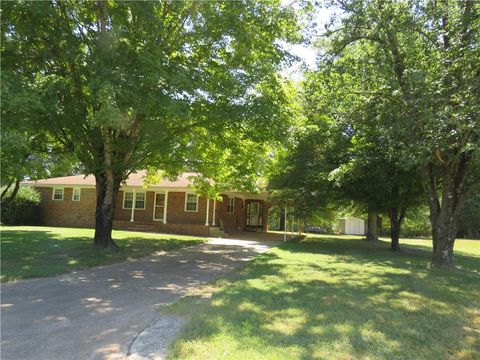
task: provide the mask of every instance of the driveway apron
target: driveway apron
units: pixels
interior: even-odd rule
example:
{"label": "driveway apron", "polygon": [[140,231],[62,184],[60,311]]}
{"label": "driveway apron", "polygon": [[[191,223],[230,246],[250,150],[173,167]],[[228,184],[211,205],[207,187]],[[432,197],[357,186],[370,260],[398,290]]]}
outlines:
{"label": "driveway apron", "polygon": [[256,255],[269,249],[275,242],[216,239],[204,244],[131,261],[77,272],[55,277],[20,281],[2,285],[1,334],[1,359],[9,360],[102,359],[124,359],[131,340],[158,316],[158,307],[169,303],[183,296],[190,290],[215,279],[225,273],[242,266]]}

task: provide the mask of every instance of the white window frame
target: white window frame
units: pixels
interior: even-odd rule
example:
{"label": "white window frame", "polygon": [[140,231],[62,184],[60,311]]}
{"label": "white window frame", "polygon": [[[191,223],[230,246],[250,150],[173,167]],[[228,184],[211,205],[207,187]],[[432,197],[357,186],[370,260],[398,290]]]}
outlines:
{"label": "white window frame", "polygon": [[[227,208],[227,214],[234,214],[235,210],[235,197],[230,197],[229,195],[228,199]],[[232,210],[231,212],[229,211],[230,207],[231,205]]]}
{"label": "white window frame", "polygon": [[[138,191],[140,192],[136,192],[135,197],[135,210],[146,210],[146,199],[147,201],[146,191]],[[138,196],[139,194],[143,194],[144,196],[143,204],[143,208],[140,208],[136,207],[136,203],[138,200]]]}
{"label": "white window frame", "polygon": [[[199,204],[199,196],[195,193],[191,193],[185,193],[185,200],[184,211],[187,212],[198,212]],[[196,196],[196,209],[194,210],[188,210],[187,207],[188,195],[192,195]]]}
{"label": "white window frame", "polygon": [[[122,209],[131,210],[133,206],[133,191],[128,191],[124,190],[123,193],[122,205]],[[132,206],[129,208],[125,207],[126,194],[128,193],[132,193]]]}
{"label": "white window frame", "polygon": [[[57,201],[63,201],[64,199],[64,192],[65,192],[63,187],[54,187],[52,191],[52,200]],[[55,192],[56,190],[60,190],[62,191],[62,195],[61,199],[56,199],[55,196]]]}
{"label": "white window frame", "polygon": [[[77,202],[81,201],[81,188],[79,187],[74,187],[72,190],[72,201],[76,201]],[[75,191],[78,190],[78,199],[75,199]]]}
{"label": "white window frame", "polygon": [[[147,198],[146,195],[146,191],[141,191],[135,192],[135,196],[133,196],[133,190],[124,190],[123,193],[122,209],[127,210],[131,210],[133,206],[135,210],[146,210],[146,202]],[[144,207],[142,208],[136,207],[136,203],[138,194],[144,194]],[[132,207],[128,208],[125,207],[125,198],[127,193],[132,193]],[[135,204],[134,202],[133,200],[135,200]]]}

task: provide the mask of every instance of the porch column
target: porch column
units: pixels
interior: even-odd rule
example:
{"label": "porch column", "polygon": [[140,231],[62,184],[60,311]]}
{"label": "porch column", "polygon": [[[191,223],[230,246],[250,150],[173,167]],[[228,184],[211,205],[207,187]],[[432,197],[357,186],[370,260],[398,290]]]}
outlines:
{"label": "porch column", "polygon": [[211,199],[207,198],[206,199],[207,203],[206,204],[206,221],[205,226],[208,226],[209,224],[209,200]]}
{"label": "porch column", "polygon": [[165,192],[164,203],[164,209],[163,220],[164,218],[163,223],[166,224],[167,222],[167,214],[168,198],[168,191]]}
{"label": "porch column", "polygon": [[291,237],[293,240],[294,236],[294,220],[295,220],[292,212],[291,221]]}
{"label": "porch column", "polygon": [[134,222],[134,214],[136,202],[136,191],[137,190],[133,189],[133,197],[132,201],[131,216],[130,222]]}
{"label": "porch column", "polygon": [[215,215],[216,209],[216,199],[214,199],[213,204],[213,211],[212,222],[212,226],[216,226],[216,213]]}
{"label": "porch column", "polygon": [[284,242],[286,242],[287,236],[287,207],[285,204],[284,215],[284,224],[285,222],[284,229]]}

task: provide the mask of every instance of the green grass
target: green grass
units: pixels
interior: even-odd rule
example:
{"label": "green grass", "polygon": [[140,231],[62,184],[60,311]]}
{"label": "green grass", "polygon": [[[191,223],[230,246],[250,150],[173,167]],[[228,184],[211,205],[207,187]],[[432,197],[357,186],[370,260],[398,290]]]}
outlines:
{"label": "green grass", "polygon": [[[469,239],[456,239],[454,247],[455,254],[467,255],[467,256],[471,255],[480,257],[480,239],[473,240]],[[403,237],[400,241],[400,245],[401,247],[421,249],[431,251],[432,247],[432,239],[421,239],[409,238],[403,239]],[[390,243],[390,238],[380,238],[380,240]]]}
{"label": "green grass", "polygon": [[37,277],[51,276],[85,268],[114,263],[149,255],[159,252],[171,250],[202,243],[205,239],[184,236],[118,231],[113,231],[113,238],[121,248],[117,250],[96,250],[93,246],[93,240],[94,230],[90,229],[49,227],[13,227],[3,226],[0,228],[1,234],[1,282]]}
{"label": "green grass", "polygon": [[480,359],[480,256],[474,243],[465,243],[455,261],[464,271],[452,272],[429,268],[430,251],[412,250],[394,253],[388,249],[389,244],[384,242],[369,243],[354,237],[326,236],[310,236],[302,242],[283,244],[258,257],[243,270],[237,273],[230,279],[221,280],[170,306],[165,311],[189,317],[190,321],[177,341],[173,344],[170,356],[175,359],[422,359]]}

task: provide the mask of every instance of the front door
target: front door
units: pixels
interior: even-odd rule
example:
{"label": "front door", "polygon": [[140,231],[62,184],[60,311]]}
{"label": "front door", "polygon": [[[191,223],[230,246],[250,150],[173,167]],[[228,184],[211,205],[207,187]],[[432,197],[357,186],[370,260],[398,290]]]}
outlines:
{"label": "front door", "polygon": [[246,229],[244,230],[251,231],[262,231],[263,227],[263,202],[253,201],[246,204]]}
{"label": "front door", "polygon": [[153,219],[153,220],[158,221],[164,221],[164,216],[165,198],[165,194],[163,193],[156,193],[155,196]]}

